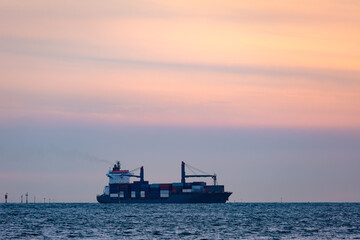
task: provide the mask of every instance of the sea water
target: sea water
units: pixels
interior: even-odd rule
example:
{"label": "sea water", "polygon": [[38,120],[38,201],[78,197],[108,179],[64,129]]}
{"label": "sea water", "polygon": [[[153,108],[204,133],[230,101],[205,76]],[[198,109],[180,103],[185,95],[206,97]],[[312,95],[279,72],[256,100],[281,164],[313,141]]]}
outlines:
{"label": "sea water", "polygon": [[82,203],[78,204],[62,203],[52,203],[48,204],[0,204],[0,239],[66,239],[70,238],[77,239],[360,239],[360,203],[238,203],[216,204],[108,204]]}

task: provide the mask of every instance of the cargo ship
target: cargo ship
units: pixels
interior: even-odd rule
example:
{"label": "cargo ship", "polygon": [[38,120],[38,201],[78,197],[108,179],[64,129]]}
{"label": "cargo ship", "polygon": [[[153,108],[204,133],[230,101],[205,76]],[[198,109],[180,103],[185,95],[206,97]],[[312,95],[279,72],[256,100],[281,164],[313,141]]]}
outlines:
{"label": "cargo ship", "polygon": [[[185,163],[181,162],[181,182],[173,183],[161,183],[149,184],[149,182],[144,180],[144,168],[142,167],[131,171],[127,170],[122,170],[118,161],[106,175],[109,179],[109,185],[105,186],[103,194],[97,196],[97,201],[100,203],[225,203],[233,192],[226,192],[224,189],[224,185],[217,185],[217,181],[216,174],[199,174],[187,175],[185,171]],[[213,179],[213,185],[207,185],[206,182],[186,182],[186,178],[199,178],[197,177],[204,178],[209,177]],[[137,178],[140,180],[130,183],[130,178]],[[139,169],[141,174],[137,175],[133,173]],[[186,164],[186,165],[191,170],[194,168]]]}

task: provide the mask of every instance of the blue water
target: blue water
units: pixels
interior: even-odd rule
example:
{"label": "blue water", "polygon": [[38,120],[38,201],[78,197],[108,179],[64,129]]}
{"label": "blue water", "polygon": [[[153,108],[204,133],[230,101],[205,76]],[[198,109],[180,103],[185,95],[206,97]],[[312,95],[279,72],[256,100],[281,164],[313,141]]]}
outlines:
{"label": "blue water", "polygon": [[131,205],[121,204],[106,205],[96,204],[0,204],[0,239],[62,239],[66,238],[83,239],[360,239],[360,204],[356,203],[242,203],[216,204],[135,204]]}

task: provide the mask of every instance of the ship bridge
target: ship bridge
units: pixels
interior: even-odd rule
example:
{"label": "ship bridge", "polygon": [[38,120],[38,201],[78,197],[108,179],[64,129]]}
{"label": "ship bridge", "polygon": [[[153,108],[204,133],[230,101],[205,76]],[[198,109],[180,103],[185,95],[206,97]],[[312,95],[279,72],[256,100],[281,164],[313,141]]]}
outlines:
{"label": "ship bridge", "polygon": [[133,173],[128,170],[121,170],[119,161],[118,160],[111,171],[110,169],[106,176],[109,177],[109,184],[130,183],[130,177],[135,176]]}

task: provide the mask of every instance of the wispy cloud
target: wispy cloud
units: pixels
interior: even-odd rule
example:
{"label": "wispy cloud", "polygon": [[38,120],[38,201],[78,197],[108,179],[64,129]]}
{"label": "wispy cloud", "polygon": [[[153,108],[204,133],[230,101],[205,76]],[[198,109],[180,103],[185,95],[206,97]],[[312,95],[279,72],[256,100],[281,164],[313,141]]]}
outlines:
{"label": "wispy cloud", "polygon": [[[225,73],[244,75],[253,75],[285,77],[305,78],[323,81],[335,81],[360,82],[360,71],[341,69],[300,67],[278,66],[237,65],[211,64],[203,64],[187,62],[159,61],[150,61],[142,59],[137,59],[95,56],[80,54],[70,54],[71,50],[81,48],[82,46],[70,42],[50,40],[41,39],[13,38],[0,37],[0,52],[12,54],[29,56],[38,58],[51,59],[62,61],[75,62],[97,62],[101,64],[117,64],[121,67],[131,67],[139,69],[155,69],[159,70],[192,71]],[[67,49],[64,51],[59,51],[59,49]]]}

